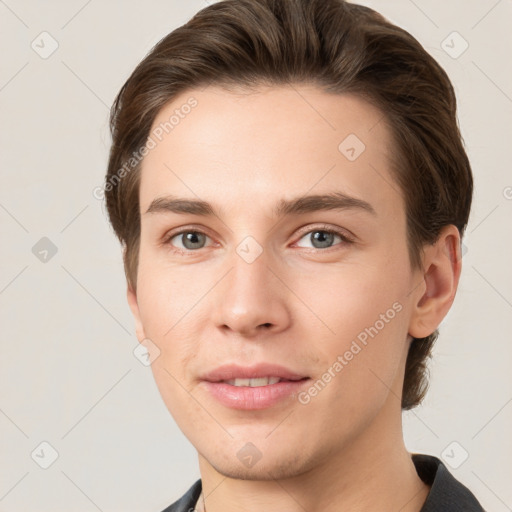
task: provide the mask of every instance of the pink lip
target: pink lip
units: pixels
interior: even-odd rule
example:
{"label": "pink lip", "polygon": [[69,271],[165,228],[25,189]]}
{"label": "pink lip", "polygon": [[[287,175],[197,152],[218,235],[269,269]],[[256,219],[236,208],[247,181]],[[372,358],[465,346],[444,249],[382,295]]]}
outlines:
{"label": "pink lip", "polygon": [[200,379],[211,382],[218,382],[238,378],[250,378],[273,377],[277,377],[288,380],[298,380],[303,379],[308,376],[297,373],[279,365],[267,363],[261,363],[250,367],[245,367],[234,364],[224,365],[219,367],[214,370],[203,375]]}
{"label": "pink lip", "polygon": [[[243,367],[236,365],[228,365],[222,366],[203,376],[203,383],[210,394],[226,407],[245,410],[256,410],[268,408],[291,396],[295,396],[310,379],[305,376],[278,365],[264,363],[250,367]],[[278,377],[285,380],[272,385],[254,387],[244,386],[238,387],[222,381],[238,378],[260,378],[262,377]]]}

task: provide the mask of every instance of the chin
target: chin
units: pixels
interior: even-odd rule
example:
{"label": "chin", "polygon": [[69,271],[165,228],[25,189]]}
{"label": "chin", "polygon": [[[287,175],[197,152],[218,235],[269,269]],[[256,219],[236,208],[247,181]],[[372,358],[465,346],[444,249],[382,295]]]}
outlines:
{"label": "chin", "polygon": [[263,457],[251,467],[244,467],[244,464],[236,460],[236,462],[230,461],[228,462],[222,461],[218,463],[207,459],[209,464],[220,474],[229,478],[243,480],[268,481],[279,480],[296,477],[309,471],[312,464],[308,464],[303,458],[290,453],[289,457],[283,458],[270,457],[265,462]]}
{"label": "chin", "polygon": [[[204,439],[195,446],[202,460],[220,474],[226,477],[243,480],[270,481],[296,477],[308,472],[318,465],[330,450],[319,446],[318,453],[312,452],[310,448],[306,448],[303,443],[296,443],[291,441],[287,444],[280,442],[275,444],[268,438],[265,443],[264,436],[260,438],[245,437],[243,441],[233,439],[207,443],[202,446]],[[248,439],[253,439],[254,443],[245,440]]]}

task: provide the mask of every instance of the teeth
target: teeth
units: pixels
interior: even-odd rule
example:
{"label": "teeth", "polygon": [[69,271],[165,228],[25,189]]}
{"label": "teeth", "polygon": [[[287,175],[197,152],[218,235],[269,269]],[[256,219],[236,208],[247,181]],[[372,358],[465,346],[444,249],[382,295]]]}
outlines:
{"label": "teeth", "polygon": [[281,379],[277,377],[264,377],[260,378],[245,379],[240,378],[223,381],[226,383],[235,386],[239,387],[243,386],[256,387],[265,386],[278,383]]}

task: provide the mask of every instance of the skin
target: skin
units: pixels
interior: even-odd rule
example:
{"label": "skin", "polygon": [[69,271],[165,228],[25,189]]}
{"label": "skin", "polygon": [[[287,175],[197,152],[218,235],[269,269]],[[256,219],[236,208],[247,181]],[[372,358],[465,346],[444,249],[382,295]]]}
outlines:
{"label": "skin", "polygon": [[[192,96],[199,104],[143,159],[140,191],[141,231],[137,292],[128,287],[127,298],[135,319],[138,340],[150,339],[160,352],[151,367],[163,400],[183,433],[197,450],[207,512],[255,511],[420,511],[430,489],[419,478],[403,440],[400,397],[410,336],[425,337],[436,329],[453,303],[460,273],[459,235],[455,226],[445,226],[436,244],[424,248],[422,269],[412,269],[408,257],[404,200],[390,171],[388,156],[393,149],[389,130],[380,111],[355,96],[328,94],[313,86],[260,87],[255,93],[227,91],[217,87],[183,92],[161,110],[153,124],[154,129]],[[271,408],[255,411],[234,410],[218,403],[207,391],[199,375],[229,362],[247,366],[263,361],[281,364],[317,381],[349,347],[355,338],[398,301],[402,308],[324,388],[305,405],[294,396]],[[281,199],[339,191],[370,203],[376,214],[355,208],[273,217],[273,208]],[[153,200],[166,194],[209,201],[218,214],[208,217],[168,212],[145,213]],[[337,148],[347,134],[356,134],[367,147],[352,163]],[[256,240],[263,253],[250,264],[235,249],[248,235]],[[236,453],[249,441],[261,452],[261,459],[250,468],[241,463]],[[352,235],[352,243],[335,236],[321,247],[312,236],[324,226]],[[191,246],[182,235],[170,237],[179,227],[206,233]]]}

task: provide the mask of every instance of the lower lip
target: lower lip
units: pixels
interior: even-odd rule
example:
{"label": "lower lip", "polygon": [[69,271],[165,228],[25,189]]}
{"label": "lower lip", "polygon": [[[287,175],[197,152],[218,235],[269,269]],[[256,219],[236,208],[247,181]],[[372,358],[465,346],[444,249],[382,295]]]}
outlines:
{"label": "lower lip", "polygon": [[297,381],[283,381],[265,386],[252,387],[246,386],[237,387],[223,382],[215,382],[203,381],[207,389],[221,404],[231,408],[246,410],[256,410],[268,408],[278,403],[286,398],[297,394],[302,387],[306,386],[310,378]]}

